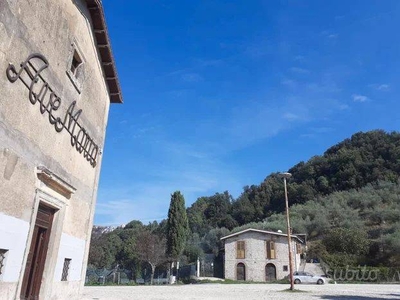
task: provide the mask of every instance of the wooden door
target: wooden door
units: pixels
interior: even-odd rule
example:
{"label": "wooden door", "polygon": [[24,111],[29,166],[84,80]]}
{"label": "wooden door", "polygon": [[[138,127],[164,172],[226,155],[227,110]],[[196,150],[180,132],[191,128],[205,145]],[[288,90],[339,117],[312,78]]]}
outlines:
{"label": "wooden door", "polygon": [[53,218],[55,210],[41,204],[40,203],[36,219],[29,252],[25,268],[21,292],[21,299],[28,300],[34,300],[39,299],[39,295],[47,252]]}
{"label": "wooden door", "polygon": [[245,265],[242,263],[238,263],[237,266],[237,280],[244,281],[246,280],[246,278]]}
{"label": "wooden door", "polygon": [[266,272],[266,281],[275,281],[276,279],[276,268],[274,264],[268,263],[265,268]]}

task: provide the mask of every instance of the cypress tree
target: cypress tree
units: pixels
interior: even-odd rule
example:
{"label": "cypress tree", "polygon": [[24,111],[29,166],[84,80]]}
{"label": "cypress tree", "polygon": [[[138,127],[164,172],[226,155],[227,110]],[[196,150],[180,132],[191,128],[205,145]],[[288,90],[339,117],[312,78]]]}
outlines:
{"label": "cypress tree", "polygon": [[179,191],[175,191],[171,196],[171,200],[168,214],[167,227],[167,255],[174,260],[178,260],[183,250],[185,245],[188,232],[188,222],[185,205],[185,201],[183,196]]}

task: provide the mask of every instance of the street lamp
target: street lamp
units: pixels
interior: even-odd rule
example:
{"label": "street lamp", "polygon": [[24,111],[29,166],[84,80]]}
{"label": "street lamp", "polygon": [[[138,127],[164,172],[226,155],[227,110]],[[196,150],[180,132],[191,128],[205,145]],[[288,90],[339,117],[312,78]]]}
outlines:
{"label": "street lamp", "polygon": [[289,257],[289,268],[290,290],[294,290],[293,269],[292,255],[291,242],[291,231],[289,217],[288,197],[287,192],[287,182],[286,184],[287,179],[291,177],[293,175],[290,173],[287,172],[283,173],[279,173],[278,176],[282,178],[283,178],[284,182],[285,202],[286,210],[287,232]]}

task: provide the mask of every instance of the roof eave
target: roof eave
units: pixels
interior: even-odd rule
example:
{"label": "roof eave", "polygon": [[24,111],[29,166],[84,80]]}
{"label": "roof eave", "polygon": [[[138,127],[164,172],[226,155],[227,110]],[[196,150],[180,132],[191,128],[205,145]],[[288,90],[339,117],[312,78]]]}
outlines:
{"label": "roof eave", "polygon": [[117,72],[107,28],[105,20],[104,12],[101,0],[86,0],[86,3],[91,16],[93,29],[94,34],[96,42],[96,46],[98,50],[106,84],[107,84],[111,103],[123,103],[123,99]]}
{"label": "roof eave", "polygon": [[[249,228],[238,232],[220,238],[220,240],[225,240],[238,235],[249,232],[251,231],[265,234],[269,234],[281,236],[286,236],[287,238],[287,234],[274,232],[270,231],[261,230],[257,229]],[[301,243],[305,243],[296,235],[293,234],[291,235],[292,239],[296,239],[300,241]]]}

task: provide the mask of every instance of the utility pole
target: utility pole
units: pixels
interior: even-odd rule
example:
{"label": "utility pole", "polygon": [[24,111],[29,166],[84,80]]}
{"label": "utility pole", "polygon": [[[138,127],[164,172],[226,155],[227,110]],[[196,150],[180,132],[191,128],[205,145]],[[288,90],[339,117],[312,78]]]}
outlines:
{"label": "utility pole", "polygon": [[287,193],[287,179],[291,177],[293,175],[290,173],[285,172],[287,173],[281,173],[280,172],[279,177],[283,177],[284,183],[285,201],[286,213],[287,231],[288,247],[289,267],[290,290],[294,290],[293,268],[292,250],[291,243],[291,232],[289,214],[288,196]]}

